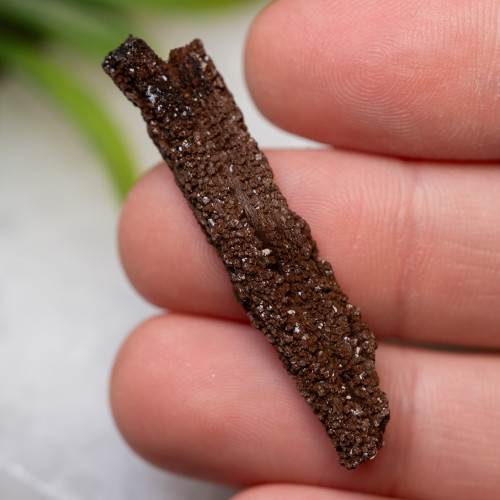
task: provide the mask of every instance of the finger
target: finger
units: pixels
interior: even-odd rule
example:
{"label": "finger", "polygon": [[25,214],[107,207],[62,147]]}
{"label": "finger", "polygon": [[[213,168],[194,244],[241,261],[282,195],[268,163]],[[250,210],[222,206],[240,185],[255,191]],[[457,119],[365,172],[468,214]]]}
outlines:
{"label": "finger", "polygon": [[500,157],[500,123],[497,118],[500,112],[498,69],[500,65],[497,37],[500,6],[495,0],[448,2],[392,0],[357,1],[282,0],[271,3],[256,20],[249,34],[246,57],[246,71],[249,88],[260,110],[280,127],[309,138],[347,148],[408,157],[458,159],[496,159]]}
{"label": "finger", "polygon": [[272,485],[266,485],[249,488],[236,495],[232,500],[331,500],[383,500],[384,497],[368,495],[353,492],[301,485],[274,484]]}
{"label": "finger", "polygon": [[111,386],[112,408],[119,427],[131,446],[153,463],[170,470],[206,479],[240,485],[292,482],[407,498],[441,499],[493,498],[498,489],[500,432],[499,359],[495,356],[439,353],[394,346],[382,345],[377,353],[377,365],[382,387],[387,392],[391,407],[391,420],[385,434],[385,446],[376,458],[353,471],[348,471],[339,466],[326,433],[281,366],[274,351],[262,335],[248,326],[224,321],[171,314],[153,319],[139,327],[125,343],[119,354],[114,368]]}
{"label": "finger", "polygon": [[[420,164],[351,153],[308,151],[296,152],[276,151],[269,154],[278,183],[293,209],[310,223],[322,257],[332,263],[339,282],[354,303],[362,308],[363,317],[379,337],[388,336],[415,340],[500,347],[498,328],[500,320],[500,233],[498,229],[500,170],[483,165],[472,169],[448,165]],[[174,182],[167,168],[159,168],[146,176],[132,191],[125,205],[120,228],[120,248],[125,269],[135,287],[149,300],[162,307],[201,314],[243,319],[243,312],[233,297],[229,279],[213,248],[208,244]]]}

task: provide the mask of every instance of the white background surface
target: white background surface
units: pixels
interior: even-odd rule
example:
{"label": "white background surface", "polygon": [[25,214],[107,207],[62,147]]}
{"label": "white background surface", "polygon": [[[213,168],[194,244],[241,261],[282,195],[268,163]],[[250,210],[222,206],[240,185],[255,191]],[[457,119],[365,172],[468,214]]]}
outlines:
{"label": "white background surface", "polygon": [[[119,208],[97,158],[43,94],[20,79],[8,76],[1,84],[2,100],[0,123],[0,500],[15,500],[214,499],[230,498],[234,490],[176,476],[157,470],[134,455],[122,440],[114,426],[108,404],[108,380],[114,356],[127,333],[155,310],[134,293],[120,269],[115,241]],[[185,44],[195,37],[201,37],[244,113],[250,130],[262,146],[295,146],[309,143],[280,132],[261,118],[248,97],[243,80],[242,57],[244,39],[251,20],[265,2],[258,3],[206,18],[177,16],[149,22],[149,29],[160,45],[156,49],[164,58],[172,47]],[[85,76],[99,85],[118,116],[126,123],[140,163],[146,167],[158,161],[159,156],[149,140],[139,114],[110,83],[98,67]]]}

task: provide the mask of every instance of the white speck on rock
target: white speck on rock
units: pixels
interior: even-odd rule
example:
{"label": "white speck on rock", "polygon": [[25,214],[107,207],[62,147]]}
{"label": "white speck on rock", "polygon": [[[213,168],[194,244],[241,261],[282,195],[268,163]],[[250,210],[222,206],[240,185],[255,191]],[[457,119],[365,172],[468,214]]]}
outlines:
{"label": "white speck on rock", "polygon": [[291,309],[286,312],[291,315],[297,314],[296,313],[296,311]]}
{"label": "white speck on rock", "polygon": [[158,96],[152,92],[152,86],[150,85],[148,85],[146,93],[146,95],[151,103],[154,104],[155,104]]}
{"label": "white speck on rock", "polygon": [[262,254],[266,256],[270,255],[272,253],[271,249],[267,248],[266,248],[262,250]]}

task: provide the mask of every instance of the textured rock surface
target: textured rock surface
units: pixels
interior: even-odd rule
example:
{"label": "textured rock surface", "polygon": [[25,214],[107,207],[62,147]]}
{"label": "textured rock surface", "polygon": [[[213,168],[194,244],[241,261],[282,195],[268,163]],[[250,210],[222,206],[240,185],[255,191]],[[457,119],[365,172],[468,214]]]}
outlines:
{"label": "textured rock surface", "polygon": [[376,343],[373,335],[362,321],[359,309],[350,303],[336,281],[330,264],[320,259],[307,223],[290,209],[274,181],[267,160],[247,131],[241,113],[199,40],[171,52],[169,61],[163,61],[140,39],[130,37],[106,58],[103,67],[126,96],[141,109],[150,135],[162,154],[210,243],[215,246],[230,275],[235,295],[246,311],[253,325],[261,330],[275,348],[285,368],[295,379],[299,390],[323,424],[337,451],[339,463],[350,469],[375,456],[383,444],[383,433],[390,416],[386,395],[379,388],[374,363]]}

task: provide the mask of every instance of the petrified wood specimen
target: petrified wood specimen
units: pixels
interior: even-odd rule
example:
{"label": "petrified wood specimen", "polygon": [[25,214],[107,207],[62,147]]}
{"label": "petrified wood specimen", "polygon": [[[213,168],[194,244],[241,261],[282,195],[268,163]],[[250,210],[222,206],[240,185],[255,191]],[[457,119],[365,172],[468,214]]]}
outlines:
{"label": "petrified wood specimen", "polygon": [[199,39],[180,49],[172,50],[168,61],[163,61],[140,39],[130,37],[106,57],[103,67],[130,101],[141,109],[149,134],[174,174],[176,181],[208,239],[216,248],[230,275],[235,295],[246,311],[253,326],[262,331],[279,355],[284,367],[295,380],[299,390],[325,427],[338,453],[339,463],[350,469],[375,456],[383,443],[383,431],[389,419],[388,400],[378,386],[379,380],[374,365],[376,343],[373,335],[362,321],[359,309],[350,303],[335,280],[331,265],[318,257],[318,250],[307,223],[290,209],[276,184],[266,158],[247,131],[242,114]]}

